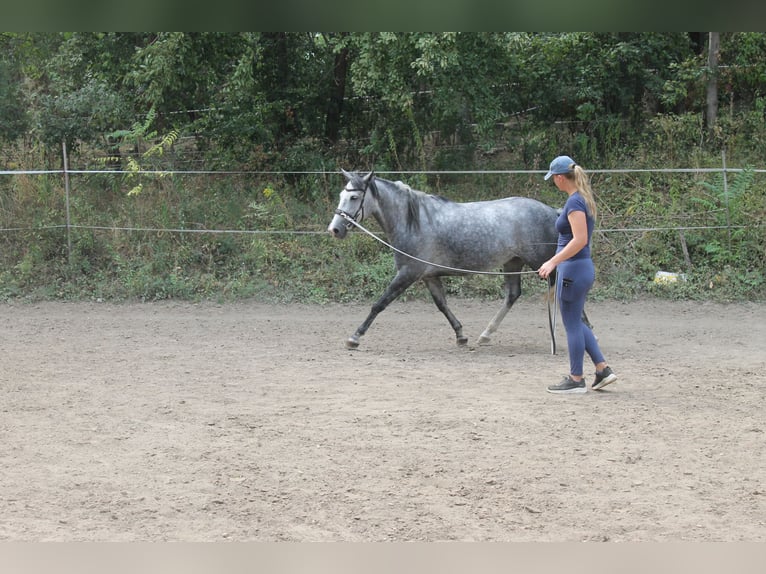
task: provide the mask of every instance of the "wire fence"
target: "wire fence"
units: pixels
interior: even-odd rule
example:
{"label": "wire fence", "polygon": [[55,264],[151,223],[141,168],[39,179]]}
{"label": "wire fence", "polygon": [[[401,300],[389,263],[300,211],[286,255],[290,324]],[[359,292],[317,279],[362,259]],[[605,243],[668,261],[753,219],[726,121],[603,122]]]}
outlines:
{"label": "wire fence", "polygon": [[[38,170],[0,170],[0,176],[30,176],[53,175],[61,176],[64,182],[65,202],[64,222],[57,224],[30,226],[16,226],[0,227],[0,232],[7,233],[63,229],[66,233],[68,255],[71,261],[72,249],[72,230],[83,230],[117,232],[156,233],[210,235],[326,235],[326,230],[272,229],[209,229],[174,227],[107,225],[92,225],[72,222],[70,175],[85,176],[103,174],[113,175],[150,176],[188,175],[196,176],[217,175],[226,177],[242,175],[247,176],[331,176],[339,173],[324,170],[284,171],[252,170],[145,170],[131,171],[115,169],[98,170],[82,169],[69,169],[66,146],[62,145],[63,168]],[[719,173],[723,175],[724,197],[728,202],[727,175],[748,171],[755,173],[766,173],[766,169],[731,167],[726,166],[726,156],[722,153],[722,166],[713,168],[654,168],[588,169],[589,174],[714,174]],[[515,175],[542,176],[547,170],[505,170],[415,170],[375,171],[382,176],[494,176]],[[765,227],[762,221],[747,225],[686,225],[625,227],[599,227],[594,231],[601,234],[619,232],[626,233],[673,232],[753,228]]]}

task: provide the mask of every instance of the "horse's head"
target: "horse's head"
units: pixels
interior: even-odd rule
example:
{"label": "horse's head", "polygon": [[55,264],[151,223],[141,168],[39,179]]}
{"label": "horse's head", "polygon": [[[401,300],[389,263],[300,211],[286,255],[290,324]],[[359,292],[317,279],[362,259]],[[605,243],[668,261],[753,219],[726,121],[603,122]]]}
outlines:
{"label": "horse's head", "polygon": [[356,174],[340,169],[347,181],[344,188],[340,193],[340,200],[334,216],[328,227],[328,232],[336,238],[343,239],[349,229],[353,226],[353,222],[361,222],[365,216],[364,208],[368,190],[371,186],[374,175],[374,170],[365,175]]}

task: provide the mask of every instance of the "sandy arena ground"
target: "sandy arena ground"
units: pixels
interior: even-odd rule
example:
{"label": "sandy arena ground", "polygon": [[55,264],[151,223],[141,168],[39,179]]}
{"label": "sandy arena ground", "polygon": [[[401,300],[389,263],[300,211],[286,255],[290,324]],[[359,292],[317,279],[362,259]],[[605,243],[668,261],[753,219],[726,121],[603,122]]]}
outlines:
{"label": "sandy arena ground", "polygon": [[604,391],[575,396],[553,396],[544,389],[567,372],[565,336],[559,325],[559,354],[550,355],[545,303],[526,296],[511,311],[489,347],[473,344],[500,302],[450,301],[472,343],[457,349],[450,326],[430,302],[397,302],[380,316],[355,352],[345,349],[345,340],[367,314],[368,305],[278,306],[259,304],[0,304],[0,501],[0,541],[766,541],[766,306],[759,304],[726,305],[660,301],[590,303],[588,309],[606,355],[620,378]]}

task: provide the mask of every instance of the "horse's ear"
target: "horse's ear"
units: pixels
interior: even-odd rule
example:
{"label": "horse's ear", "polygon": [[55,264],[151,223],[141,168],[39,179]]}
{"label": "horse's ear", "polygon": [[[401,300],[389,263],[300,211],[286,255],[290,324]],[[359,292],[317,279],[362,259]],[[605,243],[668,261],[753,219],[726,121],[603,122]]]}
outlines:
{"label": "horse's ear", "polygon": [[375,170],[371,171],[363,178],[364,183],[367,184],[371,181],[374,176],[374,171]]}
{"label": "horse's ear", "polygon": [[352,179],[352,174],[341,168],[341,171],[345,178],[349,181]]}

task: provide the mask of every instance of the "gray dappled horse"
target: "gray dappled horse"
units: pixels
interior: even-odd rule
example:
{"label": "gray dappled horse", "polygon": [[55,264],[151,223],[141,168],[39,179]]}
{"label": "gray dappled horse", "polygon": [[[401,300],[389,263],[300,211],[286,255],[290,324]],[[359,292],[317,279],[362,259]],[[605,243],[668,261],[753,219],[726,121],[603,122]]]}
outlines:
{"label": "gray dappled horse", "polygon": [[[557,210],[531,198],[513,197],[489,201],[460,203],[412,189],[401,182],[394,182],[376,177],[373,171],[365,175],[341,170],[347,181],[328,231],[336,238],[343,239],[352,225],[370,217],[376,220],[385,233],[388,242],[397,250],[394,254],[396,274],[381,297],[374,303],[368,316],[346,343],[348,348],[356,348],[377,315],[419,279],[425,283],[438,309],[445,315],[455,332],[458,345],[465,345],[467,341],[460,322],[448,307],[440,277],[501,269],[510,275],[504,275],[505,296],[503,305],[480,336],[478,343],[486,344],[521,293],[521,270],[525,264],[535,270],[555,253],[558,234],[555,228]],[[555,341],[552,327],[552,350],[555,354]]]}

